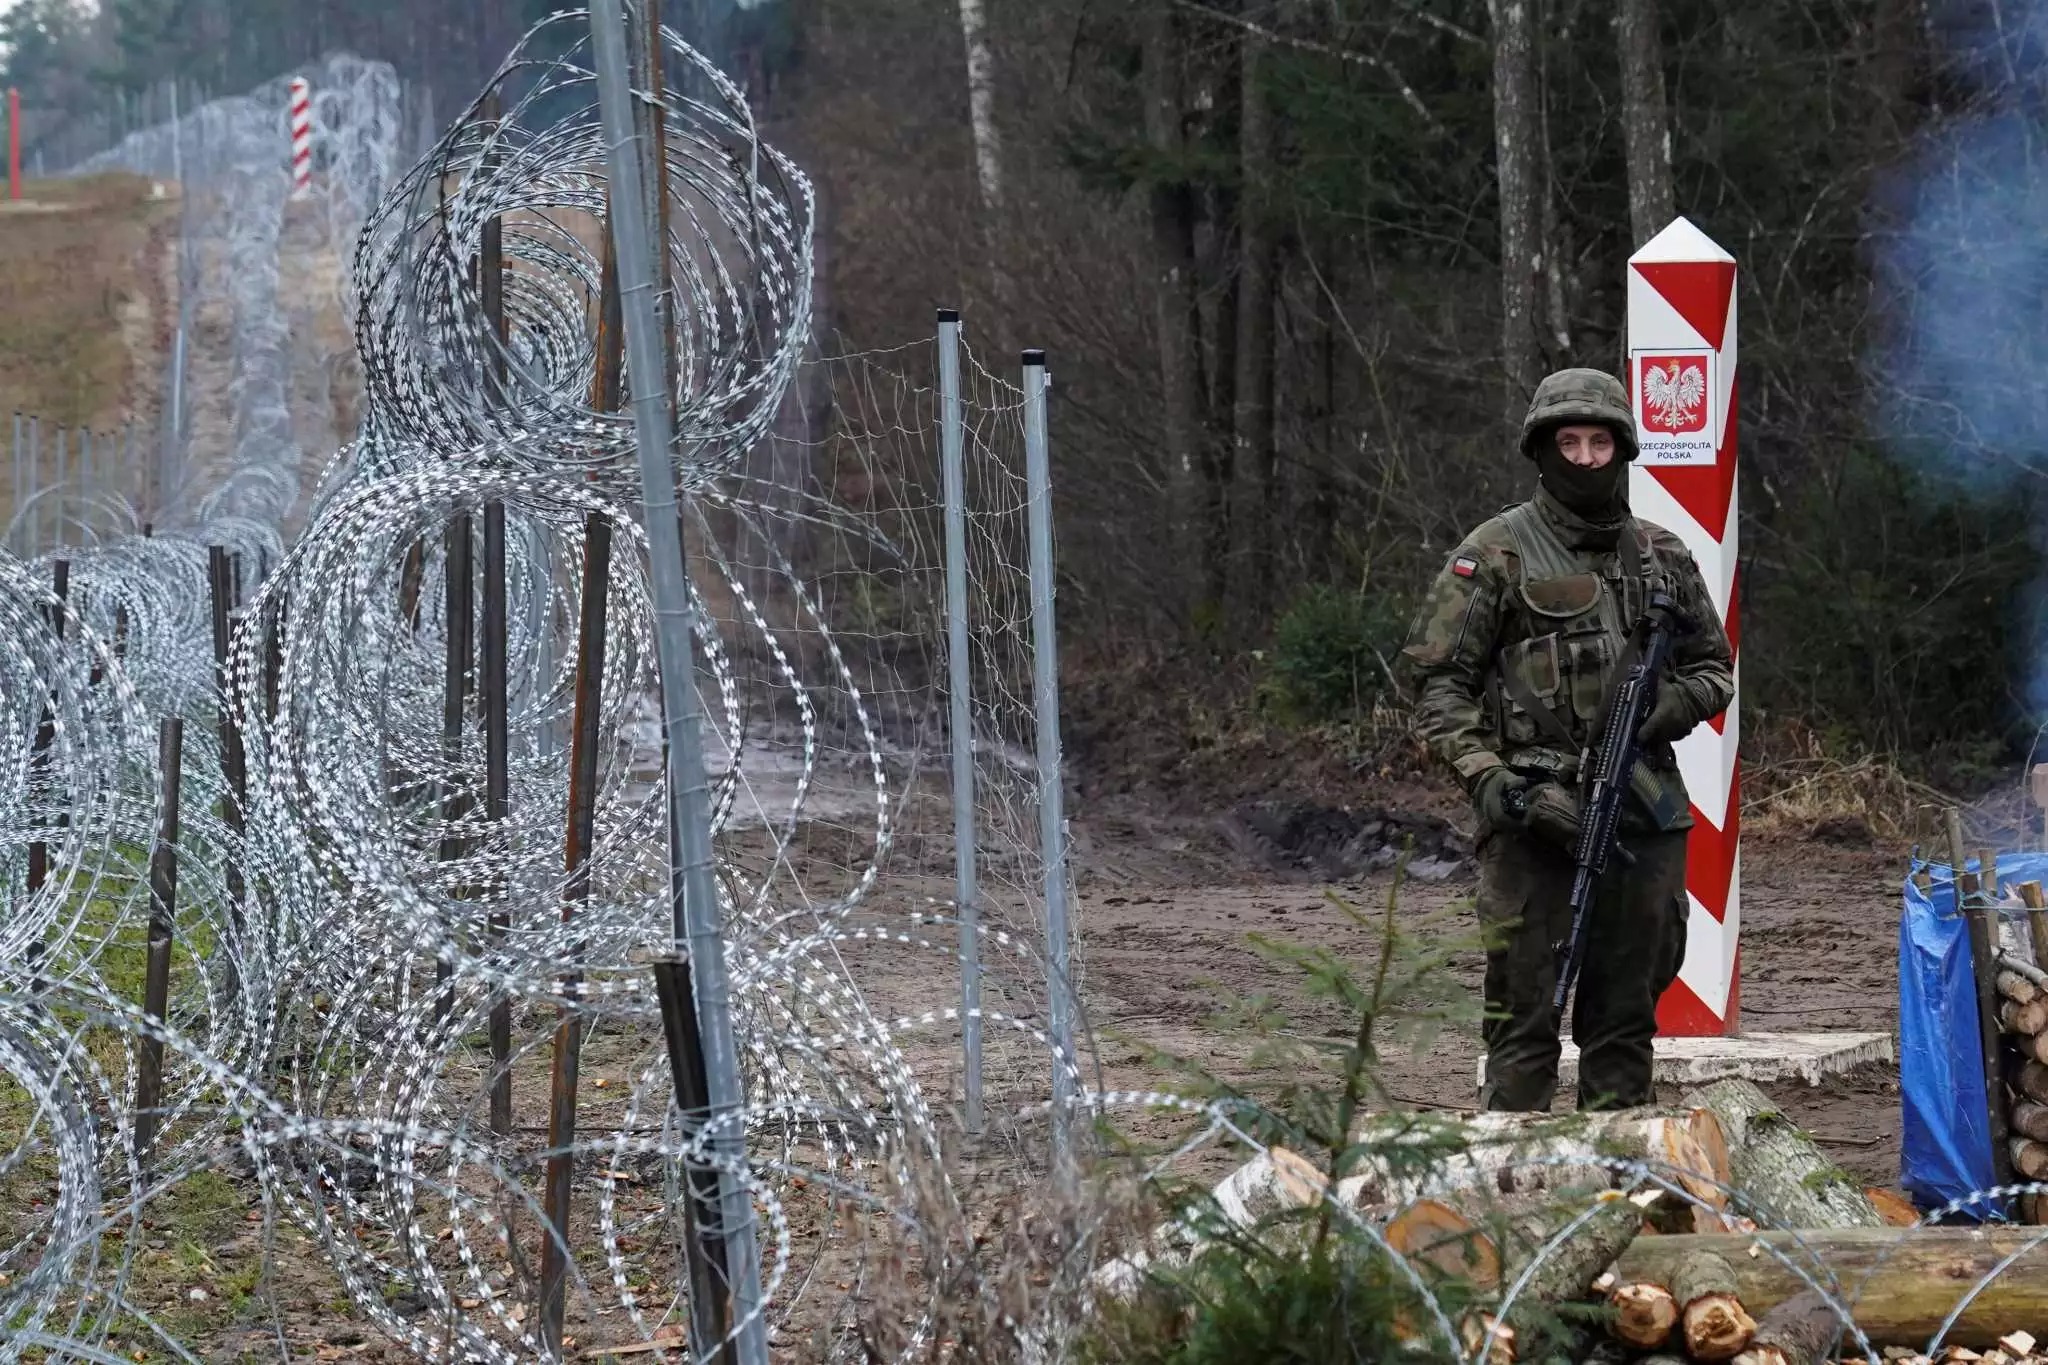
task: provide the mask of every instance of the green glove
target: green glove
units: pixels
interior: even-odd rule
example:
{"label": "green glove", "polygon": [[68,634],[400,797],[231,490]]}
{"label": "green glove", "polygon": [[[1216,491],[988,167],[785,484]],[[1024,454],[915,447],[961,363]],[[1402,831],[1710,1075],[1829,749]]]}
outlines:
{"label": "green glove", "polygon": [[1660,687],[1652,710],[1639,727],[1638,738],[1645,744],[1673,742],[1689,734],[1698,722],[1692,713],[1689,699],[1683,689],[1667,682]]}
{"label": "green glove", "polygon": [[1527,813],[1509,798],[1511,793],[1525,793],[1530,783],[1504,766],[1489,769],[1475,782],[1472,792],[1475,806],[1485,828],[1495,830],[1523,828]]}
{"label": "green glove", "polygon": [[1575,849],[1581,822],[1580,806],[1576,795],[1564,786],[1553,782],[1544,782],[1533,787],[1528,796],[1526,826],[1532,832],[1569,852]]}

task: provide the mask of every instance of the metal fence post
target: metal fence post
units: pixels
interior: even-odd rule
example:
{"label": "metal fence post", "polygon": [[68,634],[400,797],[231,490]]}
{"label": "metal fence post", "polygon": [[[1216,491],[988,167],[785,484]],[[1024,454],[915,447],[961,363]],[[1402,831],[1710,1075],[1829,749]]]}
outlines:
{"label": "metal fence post", "polygon": [[948,676],[957,910],[961,961],[961,1009],[964,1061],[963,1116],[966,1132],[978,1136],[983,1128],[982,1043],[976,853],[975,776],[973,755],[964,454],[965,411],[962,398],[959,313],[943,308],[938,315],[939,363],[946,558],[946,605],[948,629]]}
{"label": "metal fence post", "polygon": [[68,468],[67,429],[61,426],[57,430],[56,475],[53,487],[53,495],[55,500],[53,545],[67,543],[66,521],[68,497]]}
{"label": "metal fence post", "polygon": [[[592,48],[613,199],[608,227],[617,247],[629,372],[636,377],[631,394],[650,562],[650,576],[662,686],[676,946],[686,945],[707,1089],[704,1123],[717,1126],[713,1148],[734,1164],[745,1162],[745,1090],[740,1070],[710,845],[710,806],[696,677],[693,619],[679,514],[668,395],[656,377],[667,375],[656,305],[656,265],[634,122],[634,101],[620,0],[592,0]],[[768,1357],[753,1206],[747,1187],[729,1170],[720,1170],[721,1223],[738,1365],[766,1365]]]}
{"label": "metal fence post", "polygon": [[10,522],[10,539],[19,555],[26,557],[25,537],[21,529],[21,516],[27,504],[27,469],[24,458],[24,422],[22,412],[16,411],[13,415],[11,452],[12,460]]}
{"label": "metal fence post", "polygon": [[31,416],[29,420],[29,438],[30,442],[28,499],[34,510],[26,526],[27,538],[25,557],[31,558],[40,553],[42,544],[41,527],[43,512],[40,496],[41,490],[40,417]]}
{"label": "metal fence post", "polygon": [[1053,1149],[1055,1166],[1063,1178],[1071,1172],[1070,1109],[1074,1077],[1073,1006],[1068,918],[1066,844],[1060,738],[1058,665],[1054,602],[1055,584],[1046,401],[1049,382],[1044,351],[1034,349],[1023,352],[1024,427],[1027,471],[1030,588],[1032,603],[1034,674],[1033,681],[1039,797],[1041,855],[1044,866],[1050,1031],[1055,1052],[1053,1078]]}
{"label": "metal fence post", "polygon": [[93,499],[95,488],[95,471],[92,435],[89,426],[79,429],[80,448],[79,479],[80,485],[78,531],[81,544],[90,540],[93,521]]}

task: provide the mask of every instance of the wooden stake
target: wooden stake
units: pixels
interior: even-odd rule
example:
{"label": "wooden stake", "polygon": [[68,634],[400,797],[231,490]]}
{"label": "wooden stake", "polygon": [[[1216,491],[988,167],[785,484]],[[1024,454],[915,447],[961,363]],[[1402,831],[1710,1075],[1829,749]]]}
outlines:
{"label": "wooden stake", "polygon": [[[612,533],[610,519],[594,513],[587,517],[571,743],[568,826],[565,844],[566,879],[561,912],[565,924],[574,921],[577,905],[588,896],[598,760],[598,730],[606,640]],[[541,1335],[550,1350],[559,1352],[565,1301],[574,1140],[578,1095],[582,1017],[577,1003],[580,975],[566,974],[553,1047],[544,1206],[547,1225],[541,1255]],[[597,361],[593,382],[593,407],[602,412],[618,411],[624,335],[613,237],[607,225],[602,255]]]}
{"label": "wooden stake", "polygon": [[1957,909],[1966,918],[1980,1025],[1980,1061],[1985,1089],[1994,1183],[2001,1185],[2013,1183],[1999,1028],[1995,957],[1997,938],[1991,910],[1983,894],[1978,875],[1963,871],[1965,855],[1960,810],[1950,805],[1944,816],[1951,851]]}
{"label": "wooden stake", "polygon": [[[160,790],[157,828],[149,868],[150,902],[143,1007],[145,1018],[159,1029],[165,1025],[175,922],[182,759],[182,720],[174,715],[161,719],[159,750]],[[152,1031],[141,1038],[133,1131],[138,1162],[147,1173],[159,1120],[164,1040]]]}

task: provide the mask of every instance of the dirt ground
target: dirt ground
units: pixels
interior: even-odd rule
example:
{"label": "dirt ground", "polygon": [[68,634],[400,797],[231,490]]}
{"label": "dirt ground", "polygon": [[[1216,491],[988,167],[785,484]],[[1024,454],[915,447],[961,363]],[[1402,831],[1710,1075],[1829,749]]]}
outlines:
{"label": "dirt ground", "polygon": [[[1394,880],[1388,872],[1333,885],[1305,877],[1280,878],[1226,856],[1188,858],[1190,849],[1216,838],[1209,830],[1111,815],[1081,871],[1084,995],[1092,1028],[1162,1046],[1205,1048],[1220,1066],[1231,1066],[1241,1046],[1203,1022],[1217,996],[1199,983],[1212,982],[1227,996],[1298,992],[1299,973],[1251,951],[1252,932],[1326,948],[1364,967],[1377,953],[1379,935],[1330,902],[1331,893],[1379,918]],[[1742,918],[1743,1027],[1746,1031],[1893,1030],[1896,1025],[1896,935],[1902,858],[1879,851],[1781,839],[1749,839],[1744,847]],[[1890,1067],[1871,1067],[1815,1087],[1798,1082],[1765,1087],[1843,1166],[1875,1184],[1898,1179],[1899,1111],[1896,1077]],[[1417,1108],[1469,1108],[1475,1104],[1479,1040],[1470,1027],[1446,1029],[1420,1051],[1393,1051],[1384,1078],[1397,1099]],[[1398,920],[1413,926],[1463,904],[1473,891],[1469,878],[1409,883],[1400,890]],[[1455,980],[1476,999],[1484,966],[1480,954],[1465,951],[1454,960]],[[1329,1033],[1348,1032],[1351,1022],[1326,1005],[1303,1013],[1301,1023]],[[1461,935],[1476,927],[1465,910],[1443,927]],[[1132,1068],[1110,1067],[1111,1084],[1139,1082]]]}
{"label": "dirt ground", "polygon": [[[1083,1027],[1095,1042],[1095,1083],[1114,1090],[1172,1089],[1177,1084],[1154,1050],[1190,1060],[1254,1095],[1276,1091],[1284,1078],[1258,1059],[1259,1038],[1228,1012],[1247,1001],[1270,996],[1294,1036],[1349,1039],[1356,1016],[1304,993],[1300,969],[1256,950],[1253,935],[1329,950],[1365,975],[1375,958],[1393,874],[1386,871],[1330,882],[1309,874],[1280,872],[1239,852],[1224,819],[1151,812],[1134,801],[1113,800],[1073,819]],[[1896,1029],[1896,935],[1904,853],[1778,837],[1745,839],[1742,914],[1743,1026],[1746,1032]],[[1816,1086],[1797,1081],[1765,1087],[1841,1166],[1875,1185],[1899,1180],[1899,1098],[1895,1067],[1870,1065]],[[1382,1075],[1391,1099],[1416,1109],[1469,1109],[1477,1103],[1478,1035],[1470,1024],[1444,1027],[1417,1047],[1390,1047]],[[877,1010],[928,1008],[935,986],[932,960],[868,949],[847,954],[849,967]],[[1474,886],[1468,874],[1436,882],[1407,881],[1400,891],[1396,920],[1411,932],[1464,939],[1477,930],[1467,905]],[[1484,960],[1477,951],[1458,951],[1448,966],[1454,989],[1476,1010]],[[941,1040],[924,1038],[914,1050],[929,1074],[947,1064],[925,1050]],[[1162,1126],[1133,1118],[1136,1129],[1158,1133]],[[1568,1090],[1557,1101],[1561,1112],[1573,1103]]]}

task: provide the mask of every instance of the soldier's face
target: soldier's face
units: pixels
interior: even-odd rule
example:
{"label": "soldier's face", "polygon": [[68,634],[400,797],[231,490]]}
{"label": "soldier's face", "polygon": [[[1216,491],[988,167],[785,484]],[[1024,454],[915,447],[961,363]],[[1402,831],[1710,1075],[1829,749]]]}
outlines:
{"label": "soldier's face", "polygon": [[1615,456],[1616,444],[1612,431],[1604,425],[1589,424],[1585,425],[1568,425],[1557,428],[1555,435],[1560,455],[1571,464],[1590,469],[1602,468],[1610,463]]}

